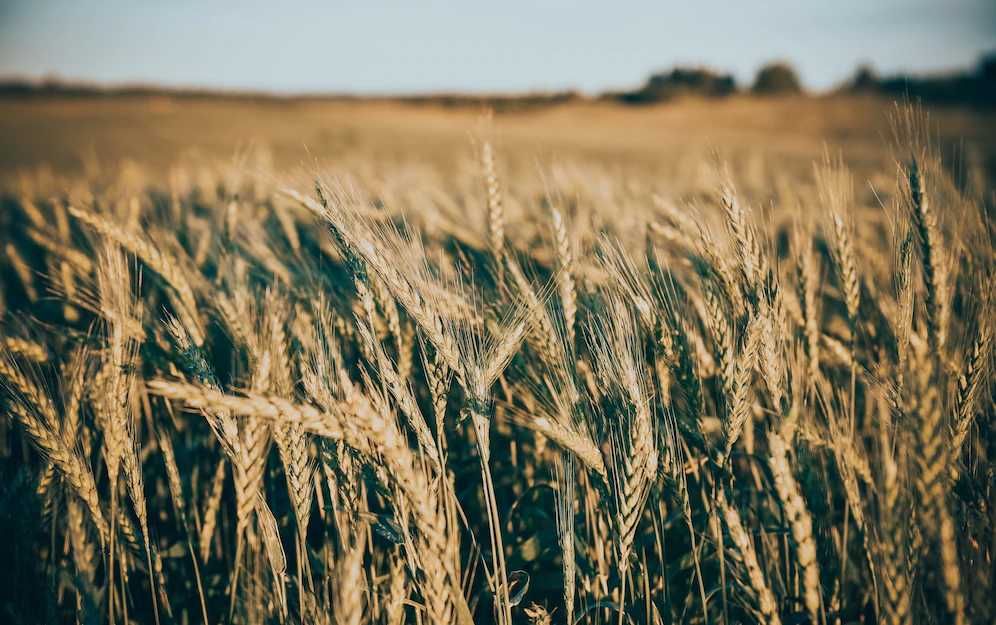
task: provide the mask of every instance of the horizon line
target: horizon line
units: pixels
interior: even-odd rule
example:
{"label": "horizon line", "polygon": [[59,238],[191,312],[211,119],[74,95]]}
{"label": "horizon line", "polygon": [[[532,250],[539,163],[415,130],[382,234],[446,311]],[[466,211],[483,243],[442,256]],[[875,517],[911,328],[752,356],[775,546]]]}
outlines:
{"label": "horizon line", "polygon": [[[738,81],[735,72],[720,69],[706,64],[673,64],[669,68],[650,71],[641,83],[636,85],[608,87],[595,91],[590,91],[577,87],[538,87],[499,91],[470,88],[431,88],[408,90],[301,89],[210,84],[197,82],[183,83],[140,78],[108,81],[64,76],[54,72],[42,74],[12,74],[0,75],[0,87],[8,87],[19,84],[36,88],[50,86],[112,92],[134,90],[159,91],[166,93],[195,93],[213,95],[270,97],[276,99],[311,98],[393,98],[446,96],[491,98],[566,95],[573,94],[590,99],[640,88],[653,76],[668,73],[676,69],[698,69],[731,76],[738,90],[749,90],[752,81]],[[879,79],[925,79],[949,77],[974,70],[986,58],[996,55],[996,51],[980,52],[976,64],[954,66],[941,70],[878,73],[872,63],[858,63],[850,74],[833,85],[822,88],[813,88],[806,85],[805,78],[796,70],[803,92],[812,95],[829,95],[846,86],[851,78],[862,68],[870,68]],[[780,58],[759,67],[758,71],[769,64],[786,63],[795,69],[791,62]]]}

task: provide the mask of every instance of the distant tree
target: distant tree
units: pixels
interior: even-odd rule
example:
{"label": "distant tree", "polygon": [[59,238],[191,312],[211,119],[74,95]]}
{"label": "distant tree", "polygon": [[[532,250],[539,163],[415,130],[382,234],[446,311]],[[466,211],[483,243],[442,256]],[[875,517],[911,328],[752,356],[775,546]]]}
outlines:
{"label": "distant tree", "polygon": [[759,70],[752,88],[754,94],[771,95],[794,94],[801,93],[802,89],[796,72],[788,63],[777,62],[766,65]]}
{"label": "distant tree", "polygon": [[720,74],[705,68],[684,68],[678,67],[667,73],[653,74],[648,80],[644,88],[648,91],[657,92],[667,91],[696,93],[701,95],[714,96],[728,95],[734,91],[735,83],[732,76]]}
{"label": "distant tree", "polygon": [[879,86],[879,78],[873,69],[868,65],[862,65],[857,68],[854,75],[845,88],[848,90],[856,92],[869,92],[877,90]]}
{"label": "distant tree", "polygon": [[977,75],[979,79],[996,83],[996,52],[991,52],[981,57],[978,64],[977,71]]}
{"label": "distant tree", "polygon": [[735,93],[736,85],[732,75],[718,73],[706,68],[695,68],[679,67],[667,72],[657,73],[650,76],[646,83],[638,90],[619,94],[619,99],[628,103],[649,103],[662,101],[683,95],[695,95],[703,97],[721,97]]}
{"label": "distant tree", "polygon": [[898,99],[910,99],[933,104],[964,105],[989,108],[996,107],[996,53],[990,52],[980,58],[976,66],[972,69],[953,70],[946,73],[939,73],[923,76],[912,74],[898,74],[878,78],[875,87],[876,92]]}
{"label": "distant tree", "polygon": [[976,103],[986,105],[991,107],[996,106],[996,51],[985,54],[981,59],[978,64],[975,77],[976,89]]}

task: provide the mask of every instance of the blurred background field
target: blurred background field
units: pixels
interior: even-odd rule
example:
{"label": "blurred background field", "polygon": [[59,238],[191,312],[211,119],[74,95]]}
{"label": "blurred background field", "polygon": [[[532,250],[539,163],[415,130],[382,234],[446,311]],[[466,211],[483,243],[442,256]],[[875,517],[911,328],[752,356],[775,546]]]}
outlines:
{"label": "blurred background field", "polygon": [[[446,173],[472,156],[472,135],[481,128],[485,107],[468,105],[408,104],[391,101],[349,101],[154,95],[95,97],[7,97],[0,100],[0,178],[10,191],[25,174],[46,171],[59,177],[100,174],[104,177],[119,175],[122,163],[160,183],[179,160],[290,172],[327,167],[376,167],[385,172],[402,167],[430,167]],[[659,183],[693,185],[696,170],[717,156],[737,171],[754,169],[751,175],[790,178],[800,173],[808,175],[825,150],[841,154],[860,180],[892,167],[894,100],[875,96],[777,97],[736,96],[722,99],[682,98],[654,106],[628,107],[613,103],[581,100],[497,113],[493,122],[498,148],[507,160],[535,171],[540,163],[574,161],[600,165],[635,176],[655,176]],[[943,151],[955,164],[967,162],[991,174],[996,170],[996,111],[948,106],[929,110]],[[771,180],[754,181],[760,188]]]}

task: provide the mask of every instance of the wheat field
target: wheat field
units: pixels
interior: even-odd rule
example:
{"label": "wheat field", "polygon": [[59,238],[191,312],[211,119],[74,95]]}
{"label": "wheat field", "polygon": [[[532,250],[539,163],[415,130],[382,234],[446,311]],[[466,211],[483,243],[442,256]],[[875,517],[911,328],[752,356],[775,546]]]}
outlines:
{"label": "wheat field", "polygon": [[992,294],[996,284],[992,115],[872,100],[734,99],[721,103],[681,102],[636,111],[592,103],[506,114],[370,103],[272,105],[154,99],[1,103],[0,135],[9,147],[0,160],[0,395],[1,621],[12,623],[652,624],[992,623],[995,616],[996,456]]}

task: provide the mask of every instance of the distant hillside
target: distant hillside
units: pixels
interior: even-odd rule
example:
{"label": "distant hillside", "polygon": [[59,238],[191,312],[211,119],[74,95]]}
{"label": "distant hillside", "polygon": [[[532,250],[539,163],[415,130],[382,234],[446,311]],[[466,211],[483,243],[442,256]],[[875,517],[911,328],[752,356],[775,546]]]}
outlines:
{"label": "distant hillside", "polygon": [[578,92],[570,91],[545,93],[495,94],[431,93],[426,94],[373,96],[342,93],[315,93],[281,94],[263,91],[165,87],[153,85],[130,85],[110,86],[81,82],[54,80],[35,81],[15,79],[0,82],[0,98],[13,99],[43,98],[48,97],[79,98],[162,97],[182,99],[214,99],[263,103],[325,102],[338,101],[365,102],[396,102],[413,105],[430,105],[448,107],[474,107],[489,108],[499,111],[509,111],[562,103],[582,98]]}

